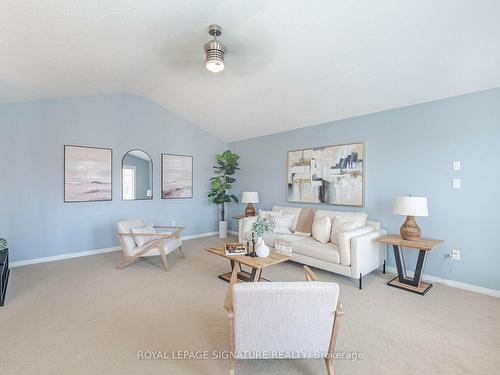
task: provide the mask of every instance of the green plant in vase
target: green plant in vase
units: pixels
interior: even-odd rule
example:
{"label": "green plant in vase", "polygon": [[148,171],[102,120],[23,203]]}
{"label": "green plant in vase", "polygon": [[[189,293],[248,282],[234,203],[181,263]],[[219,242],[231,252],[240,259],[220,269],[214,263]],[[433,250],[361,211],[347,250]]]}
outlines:
{"label": "green plant in vase", "polygon": [[273,225],[269,220],[259,216],[256,221],[252,225],[252,238],[255,239],[255,252],[258,257],[266,257],[269,255],[270,251],[269,247],[265,244],[262,238],[265,232],[269,232],[273,230]]}
{"label": "green plant in vase", "polygon": [[219,206],[221,215],[219,223],[219,238],[227,238],[227,222],[225,219],[225,204],[232,202],[238,203],[238,199],[235,195],[228,193],[236,179],[232,177],[239,168],[238,159],[239,161],[239,155],[229,150],[225,150],[222,154],[215,155],[217,164],[213,167],[216,175],[210,179],[211,186],[208,196],[213,202]]}

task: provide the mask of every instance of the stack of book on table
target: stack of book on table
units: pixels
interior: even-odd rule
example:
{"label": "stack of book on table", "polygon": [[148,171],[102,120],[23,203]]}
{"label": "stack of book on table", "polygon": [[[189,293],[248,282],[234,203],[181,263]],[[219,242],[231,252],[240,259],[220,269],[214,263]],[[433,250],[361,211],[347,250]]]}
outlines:
{"label": "stack of book on table", "polygon": [[245,255],[247,252],[246,246],[244,244],[238,243],[229,243],[225,245],[225,254],[228,255]]}

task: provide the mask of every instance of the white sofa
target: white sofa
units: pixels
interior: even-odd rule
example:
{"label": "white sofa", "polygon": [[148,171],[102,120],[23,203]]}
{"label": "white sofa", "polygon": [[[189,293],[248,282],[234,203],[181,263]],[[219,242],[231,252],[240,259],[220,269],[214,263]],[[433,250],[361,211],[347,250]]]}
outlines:
{"label": "white sofa", "polygon": [[[264,242],[273,252],[276,239],[288,241],[292,248],[291,260],[303,264],[358,279],[360,290],[362,286],[362,277],[383,265],[385,269],[385,246],[376,240],[387,233],[381,227],[379,222],[367,219],[367,214],[362,212],[354,212],[323,210],[318,210],[315,215],[325,215],[332,219],[336,216],[346,220],[359,222],[359,228],[339,234],[339,246],[331,242],[323,243],[316,240],[311,236],[305,237],[294,233],[301,210],[297,207],[273,206],[272,210],[295,215],[294,221],[290,229],[293,234],[266,233],[263,237]],[[251,240],[251,226],[258,216],[254,216],[240,220],[239,237],[239,242],[245,243]]]}

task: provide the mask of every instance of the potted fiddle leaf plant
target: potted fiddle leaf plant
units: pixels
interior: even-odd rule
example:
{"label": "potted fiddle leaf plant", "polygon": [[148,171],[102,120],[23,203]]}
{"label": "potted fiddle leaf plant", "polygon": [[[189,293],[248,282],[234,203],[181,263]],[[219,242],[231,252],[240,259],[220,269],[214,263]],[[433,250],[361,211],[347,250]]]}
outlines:
{"label": "potted fiddle leaf plant", "polygon": [[212,201],[220,207],[219,238],[227,238],[227,222],[225,219],[225,204],[232,202],[238,203],[238,198],[229,192],[235,180],[232,176],[234,175],[239,168],[238,159],[239,161],[239,155],[229,150],[227,150],[222,153],[215,156],[216,160],[216,164],[213,168],[216,175],[210,179],[211,186],[208,196]]}

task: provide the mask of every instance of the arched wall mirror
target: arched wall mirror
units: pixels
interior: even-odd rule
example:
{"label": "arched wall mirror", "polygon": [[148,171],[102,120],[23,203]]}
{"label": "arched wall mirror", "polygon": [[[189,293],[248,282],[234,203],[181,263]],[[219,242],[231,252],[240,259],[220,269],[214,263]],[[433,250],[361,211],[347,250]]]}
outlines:
{"label": "arched wall mirror", "polygon": [[145,152],[138,149],[129,151],[125,154],[122,160],[122,200],[149,200],[153,199],[153,165],[151,157]]}

